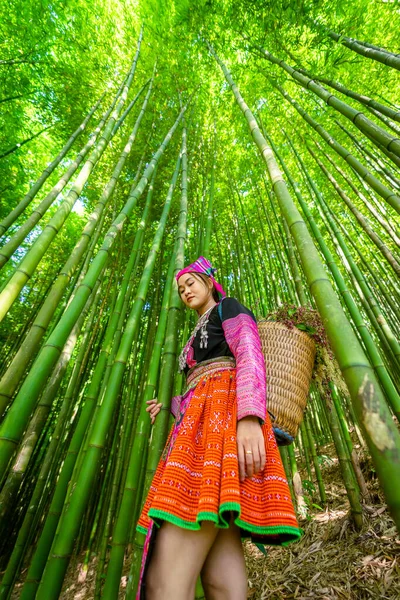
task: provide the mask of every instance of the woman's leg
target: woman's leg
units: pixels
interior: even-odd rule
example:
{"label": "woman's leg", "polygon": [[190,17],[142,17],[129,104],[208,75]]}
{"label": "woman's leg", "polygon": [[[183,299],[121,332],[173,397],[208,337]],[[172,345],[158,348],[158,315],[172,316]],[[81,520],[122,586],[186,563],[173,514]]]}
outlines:
{"label": "woman's leg", "polygon": [[153,552],[146,576],[146,600],[194,600],[196,581],[205,560],[217,536],[221,530],[215,527],[214,523],[205,521],[201,525],[201,530],[195,531],[184,529],[164,521],[158,532]]}
{"label": "woman's leg", "polygon": [[246,600],[247,596],[247,576],[242,543],[240,536],[240,529],[231,521],[229,529],[220,529],[213,545],[208,555],[201,571],[201,579],[207,600]]}

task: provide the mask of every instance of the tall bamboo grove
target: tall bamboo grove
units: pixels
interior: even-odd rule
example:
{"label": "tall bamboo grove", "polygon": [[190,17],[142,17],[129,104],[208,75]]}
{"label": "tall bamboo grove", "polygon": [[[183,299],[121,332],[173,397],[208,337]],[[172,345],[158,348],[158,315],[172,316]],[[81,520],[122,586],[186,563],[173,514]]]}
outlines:
{"label": "tall bamboo grove", "polygon": [[[279,46],[268,24],[265,32],[257,12],[240,13],[240,3],[227,3],[232,15],[241,15],[245,31],[240,35],[234,19],[204,7],[179,12],[171,0],[168,15],[139,1],[137,14],[117,13],[103,11],[101,17],[116,37],[105,56],[100,43],[91,47],[92,61],[82,62],[77,45],[70,47],[77,69],[65,63],[65,82],[55,60],[51,83],[40,58],[32,49],[4,62],[16,92],[5,86],[0,108],[11,120],[12,107],[29,121],[34,113],[42,124],[0,149],[0,169],[24,175],[23,183],[1,191],[6,200],[0,214],[0,548],[0,599],[53,600],[61,596],[79,561],[82,573],[94,569],[92,598],[135,599],[144,538],[135,525],[171,425],[170,398],[184,387],[176,367],[178,351],[194,324],[194,316],[183,309],[173,277],[182,266],[202,253],[212,260],[225,289],[261,318],[285,303],[315,307],[321,315],[341,381],[311,387],[306,416],[293,445],[280,450],[299,519],[309,514],[301,478],[315,482],[315,497],[322,508],[330,504],[320,458],[327,444],[335,448],[353,527],[362,530],[364,502],[373,502],[360,463],[361,456],[371,461],[393,521],[400,532],[400,457],[399,419],[400,413],[400,249],[400,112],[395,95],[399,56],[379,42],[340,33],[309,14],[287,30],[285,20]],[[46,80],[43,93],[62,124],[48,123],[36,89]],[[164,406],[152,427],[145,402],[156,396]],[[78,74],[85,81],[85,94],[62,95],[70,77],[79,88]],[[337,73],[320,56],[322,44],[329,45]],[[291,37],[295,29],[304,33],[304,49],[296,47]],[[25,70],[32,63],[32,90],[26,90]],[[69,26],[60,14],[54,34]],[[98,26],[87,17],[94,40]],[[195,598],[205,597],[199,580]]]}

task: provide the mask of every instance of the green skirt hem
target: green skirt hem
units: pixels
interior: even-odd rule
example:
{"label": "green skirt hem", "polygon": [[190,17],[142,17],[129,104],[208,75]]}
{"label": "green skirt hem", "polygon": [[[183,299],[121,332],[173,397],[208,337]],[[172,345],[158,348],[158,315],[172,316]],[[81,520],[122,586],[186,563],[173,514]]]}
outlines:
{"label": "green skirt hem", "polygon": [[147,529],[144,527],[140,525],[138,525],[137,524],[136,529],[138,532],[146,535],[147,533]]}
{"label": "green skirt hem", "polygon": [[[224,516],[225,511],[234,511],[238,513],[234,519],[234,523],[241,528],[241,537],[244,538],[252,537],[251,534],[258,536],[263,535],[280,536],[284,539],[279,539],[268,541],[262,541],[263,544],[285,546],[298,540],[302,535],[303,531],[299,528],[285,525],[267,526],[257,526],[240,519],[241,508],[239,503],[231,502],[219,505],[219,514],[205,511],[198,513],[195,522],[185,520],[165,511],[157,509],[150,509],[148,514],[158,527],[161,525],[160,521],[167,521],[182,528],[195,531],[201,529],[201,525],[200,521],[206,521],[213,522],[217,528],[227,529],[229,526],[229,522]],[[145,528],[138,525],[137,530],[141,532],[146,532]]]}

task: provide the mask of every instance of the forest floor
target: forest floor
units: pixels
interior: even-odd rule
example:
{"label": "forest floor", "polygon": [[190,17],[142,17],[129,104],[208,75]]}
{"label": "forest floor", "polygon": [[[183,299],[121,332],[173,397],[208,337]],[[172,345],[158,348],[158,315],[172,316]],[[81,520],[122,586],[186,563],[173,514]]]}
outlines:
{"label": "forest floor", "polygon": [[[363,529],[358,532],[354,530],[349,513],[349,505],[340,474],[338,462],[332,446],[325,446],[320,458],[323,477],[326,488],[327,502],[324,510],[319,507],[318,493],[305,472],[301,474],[310,511],[308,519],[300,523],[305,533],[300,541],[286,548],[269,548],[267,557],[249,542],[245,542],[245,552],[249,581],[248,599],[257,600],[400,600],[400,540],[393,522],[388,513],[370,459],[366,456],[361,458],[362,467],[373,501],[363,506]],[[87,572],[82,570],[84,554],[81,560],[72,560],[64,584],[60,600],[90,600],[94,598],[96,559],[91,560]],[[120,596],[122,600],[130,565],[129,557],[125,562]],[[12,600],[19,598],[18,583]]]}
{"label": "forest floor", "polygon": [[251,543],[246,543],[246,558],[249,580],[248,598],[258,600],[400,600],[400,540],[393,521],[389,515],[369,456],[360,457],[362,469],[371,495],[371,504],[363,504],[363,528],[358,533],[353,527],[349,512],[349,505],[341,477],[337,458],[332,446],[324,446],[321,464],[327,499],[325,509],[321,511],[314,486],[307,481],[307,473],[301,472],[304,487],[309,489],[306,500],[310,508],[310,517],[301,523],[304,533],[301,541],[286,548],[270,548],[266,557]]}

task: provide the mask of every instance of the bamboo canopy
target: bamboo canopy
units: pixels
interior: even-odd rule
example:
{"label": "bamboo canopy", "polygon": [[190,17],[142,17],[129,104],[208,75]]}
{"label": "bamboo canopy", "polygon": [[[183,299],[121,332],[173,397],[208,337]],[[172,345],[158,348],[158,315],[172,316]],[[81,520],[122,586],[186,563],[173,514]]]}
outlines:
{"label": "bamboo canopy", "polygon": [[[227,293],[249,307],[259,320],[286,304],[318,310],[328,338],[329,378],[312,382],[305,416],[293,445],[280,449],[297,514],[306,531],[303,548],[312,534],[319,550],[330,540],[318,530],[318,520],[333,513],[333,486],[340,486],[349,530],[361,541],[374,514],[389,525],[381,536],[389,556],[400,528],[400,238],[399,13],[394,3],[333,0],[327,3],[221,1],[208,3],[179,0],[98,1],[96,8],[79,2],[62,9],[46,1],[41,6],[16,0],[6,13],[0,71],[0,489],[0,600],[67,598],[77,562],[82,580],[89,569],[93,576],[88,598],[135,599],[145,535],[136,531],[136,522],[171,426],[170,401],[185,385],[177,370],[177,356],[194,324],[195,315],[183,310],[173,275],[200,254],[210,258]],[[339,597],[318,579],[330,577],[328,568],[304,580],[276,583],[290,561],[287,554],[255,558],[250,550],[246,559],[257,571],[281,556],[275,585],[282,597]],[[376,576],[374,593],[393,599],[400,595],[387,561]],[[268,575],[257,576],[257,597],[275,597]],[[151,426],[145,403],[156,396],[163,405],[155,424]],[[327,474],[329,461],[337,465],[334,484]],[[368,586],[359,579],[357,592],[361,598]],[[195,598],[205,597],[199,580]],[[342,559],[353,564],[347,547]]]}

